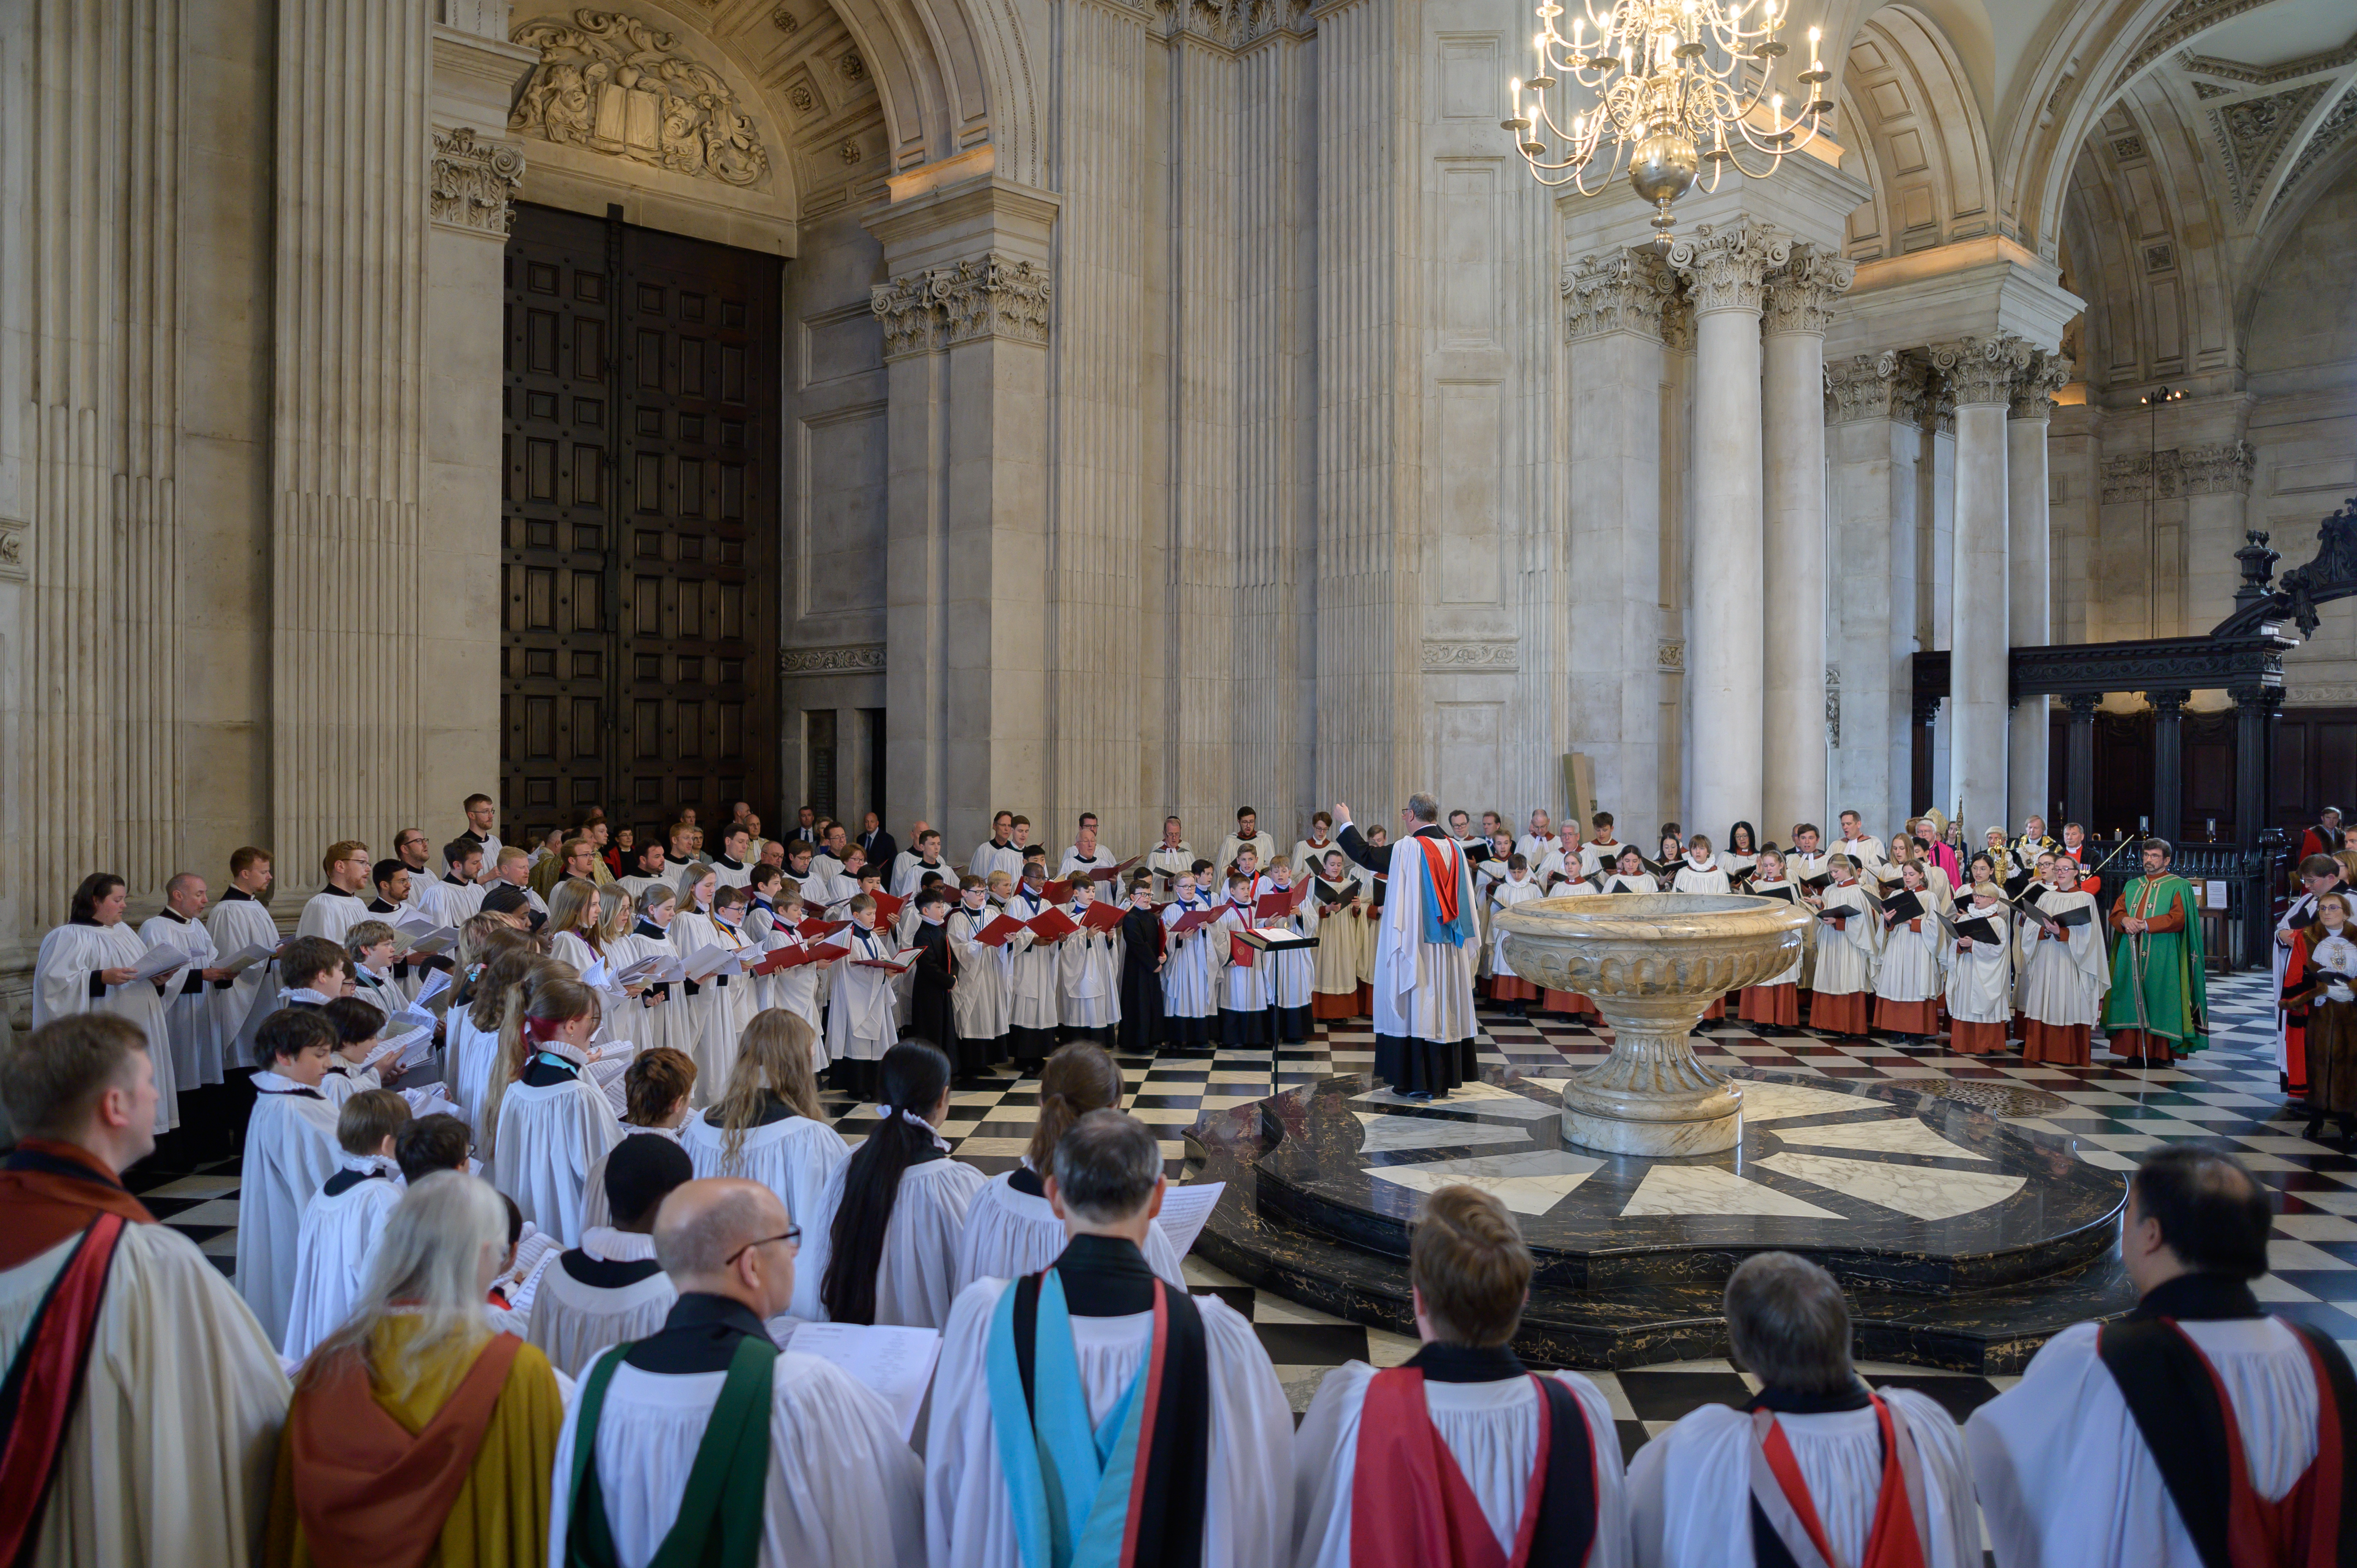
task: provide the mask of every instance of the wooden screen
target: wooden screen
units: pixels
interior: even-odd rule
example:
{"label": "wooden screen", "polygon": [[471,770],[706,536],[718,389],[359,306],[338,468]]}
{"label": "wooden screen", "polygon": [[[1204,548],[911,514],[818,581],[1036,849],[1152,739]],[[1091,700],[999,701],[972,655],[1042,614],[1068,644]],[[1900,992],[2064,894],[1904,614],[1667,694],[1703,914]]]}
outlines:
{"label": "wooden screen", "polygon": [[779,424],[777,385],[779,259],[544,208],[520,204],[506,253],[503,572],[503,838],[532,842],[595,804],[618,826],[661,827],[689,806],[711,822],[739,797],[766,811],[775,807]]}

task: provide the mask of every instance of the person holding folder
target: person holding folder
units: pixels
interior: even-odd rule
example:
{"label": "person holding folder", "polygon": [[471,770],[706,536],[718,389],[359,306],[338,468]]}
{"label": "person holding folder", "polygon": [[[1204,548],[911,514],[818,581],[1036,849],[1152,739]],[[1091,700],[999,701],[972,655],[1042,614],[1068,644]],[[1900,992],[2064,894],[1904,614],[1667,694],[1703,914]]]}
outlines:
{"label": "person holding folder", "polygon": [[1206,928],[1213,917],[1211,901],[1199,895],[1197,875],[1192,870],[1179,872],[1172,878],[1173,898],[1161,911],[1167,950],[1162,970],[1163,1041],[1184,1050],[1201,1050],[1211,1047],[1219,993],[1214,952],[1222,940]]}

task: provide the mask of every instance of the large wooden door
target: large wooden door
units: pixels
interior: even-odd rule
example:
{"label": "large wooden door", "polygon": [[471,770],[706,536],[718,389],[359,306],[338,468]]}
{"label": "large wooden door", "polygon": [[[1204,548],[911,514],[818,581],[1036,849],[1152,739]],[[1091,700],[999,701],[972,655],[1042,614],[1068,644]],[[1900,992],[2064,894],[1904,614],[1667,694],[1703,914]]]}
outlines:
{"label": "large wooden door", "polygon": [[709,822],[738,798],[775,810],[779,436],[777,347],[780,262],[775,258],[539,207],[519,205],[506,255],[503,724],[503,837],[531,841],[597,804],[614,824],[660,827],[691,806]]}

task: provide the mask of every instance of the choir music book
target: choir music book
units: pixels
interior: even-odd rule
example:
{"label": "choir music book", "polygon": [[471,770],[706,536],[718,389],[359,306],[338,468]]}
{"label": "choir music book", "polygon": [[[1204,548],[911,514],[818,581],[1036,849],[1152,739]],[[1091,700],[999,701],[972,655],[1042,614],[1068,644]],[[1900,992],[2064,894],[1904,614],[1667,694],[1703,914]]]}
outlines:
{"label": "choir music book", "polygon": [[1260,919],[1284,918],[1297,911],[1308,893],[1308,884],[1306,878],[1286,888],[1274,888],[1259,897],[1254,907],[1254,918]]}
{"label": "choir music book", "polygon": [[1094,868],[1089,873],[1092,879],[1099,882],[1112,881],[1125,875],[1143,860],[1144,856],[1134,856],[1113,866]]}
{"label": "choir music book", "polygon": [[910,947],[888,956],[853,959],[849,961],[853,965],[885,970],[895,974],[905,972],[916,961],[922,951],[921,948]]}
{"label": "choir music book", "polygon": [[942,1338],[939,1331],[931,1328],[830,1322],[797,1322],[782,1348],[834,1363],[883,1400],[906,1440],[912,1440],[927,1395]]}
{"label": "choir music book", "polygon": [[1071,881],[1067,878],[1060,878],[1044,883],[1036,894],[1043,902],[1052,905],[1060,905],[1069,901],[1071,897]]}
{"label": "choir music book", "polygon": [[1217,1205],[1224,1189],[1224,1181],[1167,1186],[1157,1219],[1175,1253],[1182,1257],[1188,1254]]}
{"label": "choir music book", "polygon": [[747,972],[758,976],[770,974],[789,969],[826,962],[847,955],[849,949],[840,944],[820,943],[781,947],[771,950],[748,967]]}
{"label": "choir music book", "polygon": [[1172,935],[1184,935],[1216,922],[1224,912],[1225,905],[1209,908],[1200,908],[1188,910],[1169,928]]}
{"label": "choir music book", "polygon": [[1798,884],[1802,888],[1813,892],[1820,892],[1833,884],[1833,877],[1829,870],[1813,875],[1800,878]]}
{"label": "choir music book", "polygon": [[232,974],[240,973],[255,963],[264,961],[274,956],[274,950],[256,944],[250,944],[232,954],[220,960],[213,967],[226,971]]}
{"label": "choir music book", "polygon": [[806,940],[820,940],[832,937],[847,928],[852,923],[847,920],[832,920],[818,917],[810,917],[802,921],[796,929]]}
{"label": "choir music book", "polygon": [[878,928],[898,918],[908,900],[880,891],[870,895],[875,904],[874,918]]}
{"label": "choir music book", "polygon": [[[1321,917],[1331,917],[1357,901],[1360,897],[1361,888],[1354,879],[1338,886],[1330,883],[1322,884],[1318,891]],[[1329,890],[1340,895],[1329,902]]]}
{"label": "choir music book", "polygon": [[1799,898],[1793,886],[1787,885],[1761,887],[1754,887],[1750,896],[1797,903]]}
{"label": "choir music book", "polygon": [[153,981],[187,966],[190,962],[189,955],[180,948],[167,944],[156,944],[145,950],[133,966],[132,981]]}
{"label": "choir music book", "polygon": [[1039,941],[1048,942],[1059,940],[1080,929],[1080,926],[1060,908],[1050,907],[1026,923]]}
{"label": "choir music book", "polygon": [[687,955],[683,961],[684,978],[699,983],[725,973],[735,974],[742,972],[734,950],[713,945],[706,945]]}
{"label": "choir music book", "polygon": [[1028,929],[1023,921],[1009,914],[1000,912],[982,926],[973,938],[979,944],[993,948],[1000,948],[1017,932]]}
{"label": "choir music book", "polygon": [[1953,922],[1949,928],[1951,935],[1969,940],[1976,943],[2000,945],[2006,940],[1993,918],[1984,916]]}
{"label": "choir music book", "polygon": [[1881,912],[1886,924],[1894,926],[1900,921],[1920,918],[1924,911],[1924,904],[1915,891],[1903,889],[1893,896],[1882,906]]}
{"label": "choir music book", "polygon": [[361,1070],[378,1067],[389,1058],[394,1058],[393,1070],[396,1074],[405,1072],[423,1064],[430,1054],[432,1042],[431,1028],[412,1026],[398,1032],[389,1032],[381,1036],[378,1045],[359,1066]]}
{"label": "choir music book", "polygon": [[452,983],[449,972],[436,971],[427,976],[411,1004],[413,1008],[427,1008],[450,991]]}
{"label": "choir music book", "polygon": [[1089,930],[1096,932],[1109,932],[1118,929],[1129,911],[1127,906],[1108,901],[1092,901],[1081,917],[1080,925]]}

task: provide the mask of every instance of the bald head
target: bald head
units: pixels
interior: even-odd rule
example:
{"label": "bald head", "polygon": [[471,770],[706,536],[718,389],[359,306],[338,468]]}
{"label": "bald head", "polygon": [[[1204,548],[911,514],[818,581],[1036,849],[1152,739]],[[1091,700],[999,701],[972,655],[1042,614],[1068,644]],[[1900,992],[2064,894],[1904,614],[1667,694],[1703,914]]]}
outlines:
{"label": "bald head", "polygon": [[781,1200],[766,1186],[739,1178],[710,1178],[683,1182],[663,1199],[652,1227],[656,1259],[679,1292],[716,1294],[742,1303],[766,1319],[784,1310],[792,1296],[794,1243],[784,1239],[791,1226]]}

